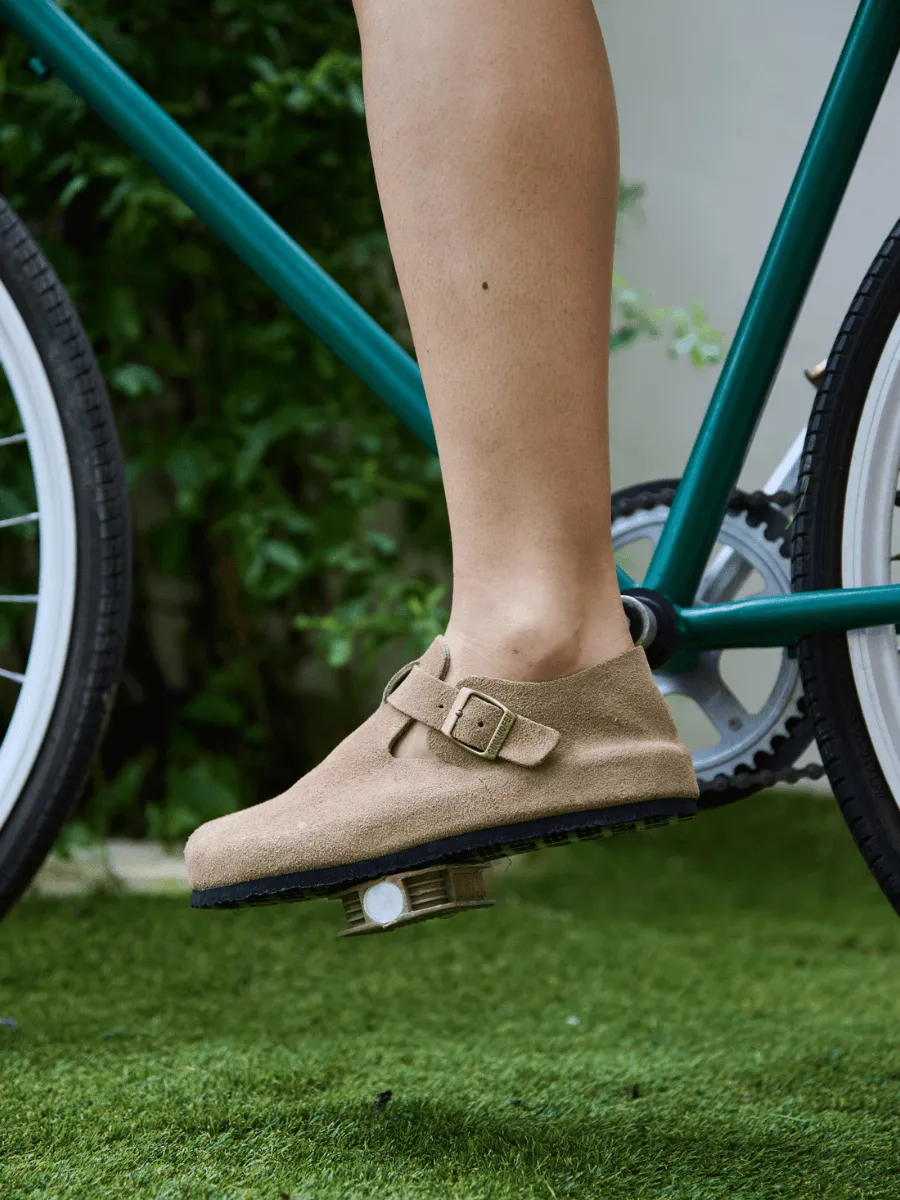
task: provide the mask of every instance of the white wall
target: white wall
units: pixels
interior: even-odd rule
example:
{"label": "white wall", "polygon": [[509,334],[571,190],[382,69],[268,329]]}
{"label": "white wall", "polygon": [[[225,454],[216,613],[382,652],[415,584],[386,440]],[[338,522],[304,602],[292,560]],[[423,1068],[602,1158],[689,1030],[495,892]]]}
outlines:
{"label": "white wall", "polygon": [[[706,300],[713,325],[733,335],[855,11],[854,0],[597,0],[618,96],[623,177],[646,183],[645,222],[629,231],[617,254],[617,266],[633,286],[650,291],[656,303],[688,303],[696,297]],[[815,277],[740,481],[747,487],[760,487],[808,417],[814,393],[801,371],[825,358],[851,300],[879,246],[900,215],[900,73],[894,72]],[[670,361],[659,344],[641,344],[615,356],[611,370],[613,487],[681,472],[715,382],[716,372]],[[757,651],[738,651],[748,684],[769,681],[771,668]],[[681,731],[695,745],[690,717],[681,712]]]}
{"label": "white wall", "polygon": [[[714,325],[732,336],[856,8],[855,0],[599,0],[598,9],[608,48],[619,103],[623,176],[646,183],[645,224],[630,231],[618,254],[618,267],[634,286],[651,291],[657,303],[687,303],[699,296],[707,302]],[[758,487],[808,416],[813,393],[801,370],[824,358],[855,291],[877,249],[900,214],[900,74],[894,73],[813,283],[742,478],[744,485]],[[612,368],[613,483],[617,486],[656,476],[680,474],[716,376],[667,359],[660,345],[642,345],[616,356]]]}

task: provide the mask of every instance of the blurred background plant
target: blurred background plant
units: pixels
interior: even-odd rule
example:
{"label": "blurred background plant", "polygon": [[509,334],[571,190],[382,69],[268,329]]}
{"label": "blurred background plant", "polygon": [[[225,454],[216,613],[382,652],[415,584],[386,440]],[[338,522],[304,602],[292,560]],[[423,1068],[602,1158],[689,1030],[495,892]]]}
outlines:
{"label": "blurred background plant", "polygon": [[[438,462],[350,372],[254,278],[59,80],[34,78],[25,44],[6,34],[0,64],[5,119],[0,128],[0,188],[36,234],[79,309],[109,387],[127,458],[135,524],[135,591],[124,679],[103,748],[60,850],[106,834],[181,839],[200,822],[277,793],[318,761],[374,708],[384,679],[444,629],[449,609],[450,545]],[[411,353],[413,348],[381,218],[366,136],[357,28],[350,5],[312,0],[218,0],[197,6],[159,0],[71,0],[63,6]],[[699,366],[719,360],[723,344],[700,307],[659,308],[616,277],[611,345],[617,352],[641,338],[660,338],[670,354]],[[643,189],[622,184],[619,212],[635,211]]]}

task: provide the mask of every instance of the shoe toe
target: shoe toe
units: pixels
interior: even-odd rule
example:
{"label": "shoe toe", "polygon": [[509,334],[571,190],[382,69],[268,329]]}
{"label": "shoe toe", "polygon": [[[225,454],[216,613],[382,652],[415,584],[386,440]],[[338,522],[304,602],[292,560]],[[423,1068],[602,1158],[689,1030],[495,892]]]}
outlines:
{"label": "shoe toe", "polygon": [[214,819],[198,827],[190,836],[185,846],[184,853],[188,882],[193,891],[205,890],[237,882],[240,878],[251,832],[246,819],[249,810],[243,810]]}

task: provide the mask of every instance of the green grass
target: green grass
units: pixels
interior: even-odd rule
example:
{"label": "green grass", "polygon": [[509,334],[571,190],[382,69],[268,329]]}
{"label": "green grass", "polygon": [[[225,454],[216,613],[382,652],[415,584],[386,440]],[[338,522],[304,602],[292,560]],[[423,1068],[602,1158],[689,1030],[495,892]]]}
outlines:
{"label": "green grass", "polygon": [[[523,857],[497,882],[498,907],[368,939],[335,940],[341,910],[329,901],[239,913],[192,912],[183,900],[27,901],[0,928],[0,1014],[19,1023],[0,1029],[0,1190],[1,1196],[309,1200],[716,1198],[816,1200],[896,1197],[900,1186],[900,924],[865,869],[832,803],[793,792],[753,799],[675,829]],[[389,1088],[393,1098],[377,1111],[373,1099]]]}

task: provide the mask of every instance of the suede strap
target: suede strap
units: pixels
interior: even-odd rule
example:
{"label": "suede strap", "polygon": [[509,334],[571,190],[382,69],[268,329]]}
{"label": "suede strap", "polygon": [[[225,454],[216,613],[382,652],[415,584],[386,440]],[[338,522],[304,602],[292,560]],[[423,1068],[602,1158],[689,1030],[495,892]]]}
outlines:
{"label": "suede strap", "polygon": [[[480,751],[486,750],[505,715],[501,710],[499,701],[488,702],[475,695],[461,696],[462,688],[449,684],[414,665],[401,683],[385,696],[386,700],[401,712],[439,731],[451,713],[460,712],[450,735],[451,740]],[[514,720],[495,757],[525,766],[535,765],[543,761],[559,740],[559,731],[514,713]]]}

